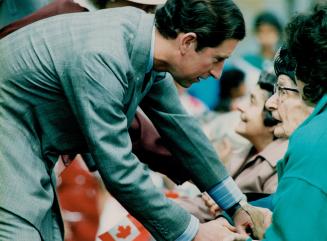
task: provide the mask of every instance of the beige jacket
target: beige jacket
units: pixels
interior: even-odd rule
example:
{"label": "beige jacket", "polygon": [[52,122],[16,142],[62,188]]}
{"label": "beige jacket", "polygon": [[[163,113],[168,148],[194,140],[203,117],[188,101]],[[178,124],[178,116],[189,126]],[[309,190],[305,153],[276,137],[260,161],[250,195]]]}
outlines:
{"label": "beige jacket", "polygon": [[263,193],[270,194],[276,191],[277,183],[278,182],[276,170],[276,165],[279,160],[283,157],[286,151],[288,145],[288,141],[286,140],[277,139],[268,145],[264,150],[257,154],[251,157],[251,151],[246,159],[242,158],[236,160],[232,160],[227,168],[233,178],[241,189],[243,193]]}

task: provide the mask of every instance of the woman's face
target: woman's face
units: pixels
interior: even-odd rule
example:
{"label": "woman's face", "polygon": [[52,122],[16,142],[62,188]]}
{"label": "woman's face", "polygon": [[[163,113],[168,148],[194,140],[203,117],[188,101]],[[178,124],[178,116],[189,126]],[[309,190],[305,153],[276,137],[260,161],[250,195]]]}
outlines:
{"label": "woman's face", "polygon": [[274,130],[274,135],[279,138],[288,138],[294,131],[313,111],[313,107],[309,106],[302,98],[303,86],[303,82],[299,81],[298,80],[296,85],[288,76],[283,74],[278,77],[274,95],[270,97],[266,103],[266,108],[272,112],[273,117],[279,121]]}
{"label": "woman's face", "polygon": [[248,99],[244,100],[237,105],[237,109],[241,112],[240,121],[236,127],[235,131],[252,142],[255,139],[266,137],[271,140],[273,136],[273,127],[268,127],[264,126],[263,113],[265,103],[269,96],[269,94],[267,91],[260,88],[257,84],[251,93]]}

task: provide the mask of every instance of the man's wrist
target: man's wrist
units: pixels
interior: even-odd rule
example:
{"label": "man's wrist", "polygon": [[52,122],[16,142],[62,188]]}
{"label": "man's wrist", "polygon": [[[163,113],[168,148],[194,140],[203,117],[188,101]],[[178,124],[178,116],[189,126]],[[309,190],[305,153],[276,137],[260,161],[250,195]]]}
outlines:
{"label": "man's wrist", "polygon": [[238,209],[242,207],[241,206],[239,203],[237,203],[235,204],[231,207],[225,210],[225,211],[229,216],[229,217],[233,218],[233,217]]}
{"label": "man's wrist", "polygon": [[219,206],[222,210],[227,210],[242,200],[246,200],[245,196],[240,190],[234,181],[231,177],[227,177],[227,178],[213,187],[208,191],[208,193],[212,198]]}
{"label": "man's wrist", "polygon": [[191,214],[191,218],[188,226],[184,232],[183,233],[183,234],[179,236],[176,240],[177,241],[189,241],[193,240],[197,233],[199,229],[199,220],[195,217],[192,215]]}

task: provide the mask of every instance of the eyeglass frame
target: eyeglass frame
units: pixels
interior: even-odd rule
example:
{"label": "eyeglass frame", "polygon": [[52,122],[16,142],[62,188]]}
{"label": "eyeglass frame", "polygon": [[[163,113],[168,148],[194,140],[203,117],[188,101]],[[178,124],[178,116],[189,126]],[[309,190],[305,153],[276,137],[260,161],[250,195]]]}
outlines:
{"label": "eyeglass frame", "polygon": [[296,93],[300,93],[300,91],[299,90],[295,88],[285,87],[278,85],[278,83],[276,83],[274,84],[273,93],[278,95],[279,97],[283,95],[279,94],[281,93],[281,90],[287,91],[291,91]]}

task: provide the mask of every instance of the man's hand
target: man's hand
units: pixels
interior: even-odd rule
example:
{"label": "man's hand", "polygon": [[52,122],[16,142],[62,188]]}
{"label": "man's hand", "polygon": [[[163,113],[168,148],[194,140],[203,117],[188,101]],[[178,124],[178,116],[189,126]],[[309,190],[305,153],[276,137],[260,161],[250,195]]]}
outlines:
{"label": "man's hand", "polygon": [[247,235],[249,230],[248,231],[249,227],[254,238],[263,239],[265,232],[267,228],[271,223],[272,212],[268,209],[263,208],[255,207],[247,203],[242,205],[240,209],[237,210],[233,218],[236,227],[238,232],[239,233],[243,235]]}
{"label": "man's hand", "polygon": [[193,241],[220,241],[224,240],[228,237],[235,234],[236,232],[236,228],[230,225],[226,219],[222,218],[217,219],[206,223],[200,224],[199,230],[196,235]]}

